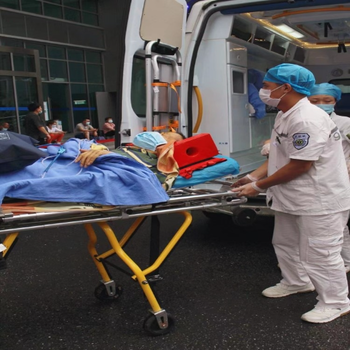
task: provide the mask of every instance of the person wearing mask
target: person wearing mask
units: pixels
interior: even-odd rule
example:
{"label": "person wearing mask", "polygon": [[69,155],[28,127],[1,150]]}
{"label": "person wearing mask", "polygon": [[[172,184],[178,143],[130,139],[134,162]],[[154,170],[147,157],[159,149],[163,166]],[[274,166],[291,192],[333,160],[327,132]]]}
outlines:
{"label": "person wearing mask", "polygon": [[57,122],[53,120],[51,120],[47,122],[47,127],[49,134],[50,132],[51,139],[51,143],[61,143],[64,136],[65,132],[58,128],[57,126]]}
{"label": "person wearing mask", "polygon": [[[336,85],[327,83],[322,83],[320,84],[316,84],[310,91],[310,96],[308,97],[311,103],[319,107],[327,113],[338,128],[342,137],[343,152],[347,163],[348,172],[350,177],[350,117],[337,115],[334,111],[335,105],[341,98],[342,92]],[[348,225],[345,225],[344,232],[344,241],[341,253],[347,273],[350,271],[350,234]]]}
{"label": "person wearing mask", "polygon": [[10,126],[9,123],[5,122],[3,122],[0,126],[0,131],[5,131],[9,130]]}
{"label": "person wearing mask", "polygon": [[342,149],[341,136],[336,126],[327,113],[311,103],[307,98],[315,83],[315,78],[309,70],[298,65],[284,63],[268,70],[264,78],[263,87],[259,92],[260,97],[266,104],[279,109],[271,135],[271,144],[269,157],[262,166],[235,183],[232,190],[239,196],[254,196],[266,191],[267,202],[275,212],[275,225],[272,241],[281,271],[282,279],[277,285],[265,289],[262,293],[265,297],[274,298],[286,297],[292,294],[310,292],[315,290],[318,294],[316,307],[300,316],[303,321],[314,323],[327,323],[350,312],[350,302],[348,298],[348,285],[343,260],[340,254],[343,242],[343,231],[348,219],[350,206],[350,184]]}
{"label": "person wearing mask", "polygon": [[115,124],[113,123],[113,119],[109,117],[107,117],[106,119],[105,117],[105,122],[102,129],[105,138],[106,137],[114,137],[115,135]]}
{"label": "person wearing mask", "polygon": [[39,141],[39,144],[43,144],[51,142],[51,137],[48,131],[46,126],[45,121],[42,115],[42,107],[37,103],[31,103],[28,107],[29,113],[25,116],[24,120],[25,134]]}
{"label": "person wearing mask", "polygon": [[82,122],[77,124],[76,126],[75,133],[75,137],[78,138],[82,139],[86,139],[90,140],[91,136],[94,138],[98,136],[97,131],[99,130],[91,126],[90,121],[91,120],[87,118],[82,121]]}

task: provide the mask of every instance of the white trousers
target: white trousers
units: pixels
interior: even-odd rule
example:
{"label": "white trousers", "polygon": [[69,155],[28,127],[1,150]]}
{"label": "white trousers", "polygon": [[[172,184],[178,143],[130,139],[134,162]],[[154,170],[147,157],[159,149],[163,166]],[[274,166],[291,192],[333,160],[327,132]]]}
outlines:
{"label": "white trousers", "polygon": [[343,240],[344,240],[342,249],[341,254],[342,257],[345,265],[350,266],[350,235],[348,226],[346,225],[344,229],[344,235]]}
{"label": "white trousers", "polygon": [[317,294],[317,308],[328,307],[334,308],[343,307],[349,304],[348,293],[348,286],[344,263],[340,253],[342,248],[343,240],[343,231],[348,219],[349,211],[336,213],[336,214],[313,216],[306,216],[293,215],[280,212],[275,212],[275,227],[272,241],[282,274],[282,278],[281,283],[286,285],[303,286],[307,284],[311,281],[315,287]]}

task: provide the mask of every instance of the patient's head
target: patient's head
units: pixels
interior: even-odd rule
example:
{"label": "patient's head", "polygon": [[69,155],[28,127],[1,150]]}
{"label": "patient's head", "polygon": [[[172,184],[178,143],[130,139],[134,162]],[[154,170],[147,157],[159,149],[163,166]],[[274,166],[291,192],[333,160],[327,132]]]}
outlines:
{"label": "patient's head", "polygon": [[134,145],[135,145],[141,148],[150,150],[155,151],[158,146],[161,146],[169,143],[173,143],[177,141],[181,140],[185,138],[182,134],[175,132],[166,132],[162,133],[156,132],[143,132],[136,135],[133,141]]}
{"label": "patient's head", "polygon": [[182,133],[174,132],[162,132],[161,134],[166,141],[169,142],[181,141],[181,140],[185,139],[185,137]]}

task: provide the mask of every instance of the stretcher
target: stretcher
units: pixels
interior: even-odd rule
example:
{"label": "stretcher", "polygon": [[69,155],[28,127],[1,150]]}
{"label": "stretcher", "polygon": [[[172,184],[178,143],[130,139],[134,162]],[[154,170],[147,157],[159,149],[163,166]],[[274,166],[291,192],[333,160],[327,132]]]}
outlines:
{"label": "stretcher", "polygon": [[[165,309],[160,306],[150,284],[161,279],[158,269],[174,248],[192,222],[191,210],[204,210],[222,207],[237,206],[246,202],[246,198],[237,198],[235,194],[228,190],[231,183],[223,180],[214,180],[210,183],[215,185],[218,189],[193,187],[173,189],[168,193],[170,198],[167,202],[149,205],[127,206],[100,205],[94,204],[15,200],[5,200],[1,206],[0,219],[0,238],[4,239],[0,245],[0,269],[4,263],[14,245],[18,236],[21,232],[33,230],[74,225],[83,225],[88,235],[88,251],[101,277],[101,281],[95,290],[95,295],[99,300],[107,302],[118,299],[122,292],[122,287],[117,284],[108,271],[107,267],[114,266],[107,260],[116,254],[131,271],[131,278],[138,282],[151,307],[149,315],[145,319],[143,326],[146,332],[152,335],[162,335],[172,330],[174,326],[174,319]],[[124,248],[126,244],[134,235],[138,229],[149,215],[151,219],[150,266],[142,268],[127,254]],[[183,216],[183,222],[162,251],[159,252],[159,242],[160,230],[158,216],[166,214],[178,214]],[[109,224],[112,221],[136,218],[120,240],[118,239]],[[93,226],[96,225],[102,229],[110,244],[110,249],[103,252],[97,252],[97,235]]]}

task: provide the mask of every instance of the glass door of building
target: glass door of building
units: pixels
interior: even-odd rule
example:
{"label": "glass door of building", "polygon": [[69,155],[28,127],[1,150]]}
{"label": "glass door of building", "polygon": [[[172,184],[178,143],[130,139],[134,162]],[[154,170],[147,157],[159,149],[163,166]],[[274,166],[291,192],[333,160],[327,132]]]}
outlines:
{"label": "glass door of building", "polygon": [[20,133],[24,131],[23,126],[23,119],[27,112],[27,107],[30,103],[35,102],[42,104],[42,90],[40,73],[39,56],[37,51],[15,47],[0,47],[0,125],[6,122],[10,124],[10,130]]}
{"label": "glass door of building", "polygon": [[70,120],[71,110],[70,106],[69,85],[66,83],[43,83],[43,93],[44,105],[47,105],[48,114],[47,119],[55,120],[60,121],[62,126],[62,130],[70,132],[74,131]]}

